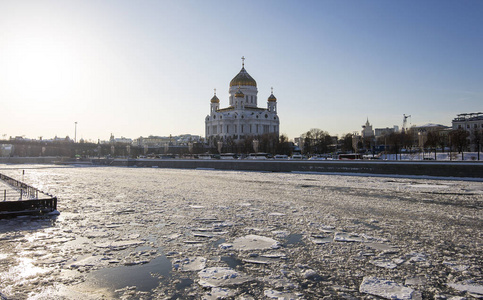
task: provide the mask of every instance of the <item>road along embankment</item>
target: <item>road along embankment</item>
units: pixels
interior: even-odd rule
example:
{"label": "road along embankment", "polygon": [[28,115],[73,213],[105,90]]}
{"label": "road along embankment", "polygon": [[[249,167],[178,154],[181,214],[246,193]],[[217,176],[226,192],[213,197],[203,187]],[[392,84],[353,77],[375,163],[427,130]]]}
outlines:
{"label": "road along embankment", "polygon": [[401,175],[408,176],[412,175],[421,176],[452,177],[483,178],[483,163],[479,162],[442,162],[424,161],[420,162],[404,161],[289,161],[265,160],[201,160],[189,159],[185,160],[181,159],[116,159],[112,160],[98,159],[92,159],[93,164],[116,166],[141,167],[175,168],[186,169],[205,169],[228,170],[253,171],[284,172],[309,172],[332,173],[355,173],[389,175]]}
{"label": "road along embankment", "polygon": [[0,163],[3,164],[50,164],[54,163],[63,159],[62,157],[45,156],[43,157],[0,157]]}

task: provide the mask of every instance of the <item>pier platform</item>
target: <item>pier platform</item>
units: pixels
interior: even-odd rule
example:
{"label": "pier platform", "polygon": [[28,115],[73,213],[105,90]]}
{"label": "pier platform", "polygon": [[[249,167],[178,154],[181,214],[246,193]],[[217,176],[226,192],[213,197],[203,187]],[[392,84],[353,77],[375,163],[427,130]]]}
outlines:
{"label": "pier platform", "polygon": [[4,218],[13,217],[21,215],[39,215],[53,212],[57,210],[57,198],[49,194],[39,190],[29,185],[2,174],[0,174],[0,218]]}

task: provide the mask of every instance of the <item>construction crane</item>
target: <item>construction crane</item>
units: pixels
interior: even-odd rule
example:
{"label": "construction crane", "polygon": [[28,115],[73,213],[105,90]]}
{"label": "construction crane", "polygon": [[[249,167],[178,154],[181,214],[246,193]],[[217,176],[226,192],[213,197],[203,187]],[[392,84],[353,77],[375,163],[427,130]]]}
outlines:
{"label": "construction crane", "polygon": [[403,114],[403,119],[402,132],[405,132],[407,129],[407,118],[410,118],[411,116],[412,115],[407,115]]}

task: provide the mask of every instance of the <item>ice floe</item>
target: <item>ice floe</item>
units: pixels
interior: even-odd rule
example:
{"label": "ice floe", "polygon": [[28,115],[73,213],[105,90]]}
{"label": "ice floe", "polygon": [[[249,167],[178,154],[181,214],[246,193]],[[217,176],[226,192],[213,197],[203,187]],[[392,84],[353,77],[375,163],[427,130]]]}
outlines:
{"label": "ice floe", "polygon": [[198,271],[204,269],[206,265],[206,258],[198,256],[199,257],[194,257],[186,258],[179,260],[175,260],[173,263],[173,267],[179,271],[184,272],[194,271]]}
{"label": "ice floe", "polygon": [[249,281],[253,281],[252,277],[228,267],[211,267],[202,270],[198,272],[199,278],[198,282],[201,286],[206,287],[224,287],[238,285],[242,284]]}
{"label": "ice floe", "polygon": [[236,291],[235,291],[231,289],[219,287],[215,287],[210,290],[203,295],[201,297],[202,300],[210,300],[227,299],[232,297],[236,295]]}
{"label": "ice floe", "polygon": [[257,235],[246,235],[248,236],[241,237],[234,240],[233,245],[234,250],[243,250],[247,251],[252,250],[261,250],[276,249],[280,247],[280,242],[268,237]]}
{"label": "ice floe", "polygon": [[279,291],[275,290],[267,289],[268,290],[264,290],[264,296],[268,298],[268,299],[287,300],[293,300],[304,299],[301,293],[295,294],[295,293]]}
{"label": "ice floe", "polygon": [[468,283],[450,283],[447,285],[456,290],[464,292],[467,292],[471,294],[474,294],[480,298],[483,298],[483,285],[474,284]]}
{"label": "ice floe", "polygon": [[359,288],[360,292],[382,297],[386,299],[419,299],[421,298],[420,294],[411,288],[402,285],[390,280],[379,279],[374,277],[364,277],[364,278]]}
{"label": "ice floe", "polygon": [[343,232],[336,232],[334,235],[334,236],[333,240],[339,242],[362,242],[364,241],[363,237],[360,236],[356,234],[351,234]]}
{"label": "ice floe", "polygon": [[138,240],[129,240],[125,241],[121,241],[105,242],[96,244],[97,247],[102,248],[109,248],[119,250],[125,249],[131,246],[135,246],[138,245],[146,243],[144,242],[146,241]]}
{"label": "ice floe", "polygon": [[333,238],[331,237],[319,235],[315,235],[317,236],[312,236],[310,240],[314,243],[319,245],[331,243],[333,240]]}
{"label": "ice floe", "polygon": [[385,258],[377,258],[372,260],[369,262],[378,267],[389,269],[393,269],[397,267],[399,265],[392,260]]}

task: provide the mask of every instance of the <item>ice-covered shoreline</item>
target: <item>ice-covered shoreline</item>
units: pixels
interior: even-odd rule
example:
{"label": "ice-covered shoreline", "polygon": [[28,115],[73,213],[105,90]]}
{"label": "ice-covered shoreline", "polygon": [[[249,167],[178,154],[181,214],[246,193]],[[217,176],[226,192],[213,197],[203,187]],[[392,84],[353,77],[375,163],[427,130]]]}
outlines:
{"label": "ice-covered shoreline", "polygon": [[[25,177],[26,181],[58,196],[61,215],[55,219],[20,218],[0,221],[0,292],[11,298],[33,298],[52,294],[69,299],[80,295],[85,298],[133,298],[174,299],[178,297],[189,299],[226,297],[236,299],[284,298],[288,299],[390,297],[377,291],[393,285],[396,295],[412,299],[478,295],[483,283],[481,260],[483,183],[454,180],[308,174],[100,167],[96,168],[44,168],[27,170]],[[13,175],[19,171],[12,168],[9,172]]]}

